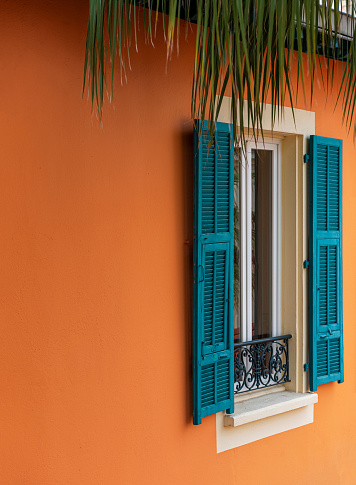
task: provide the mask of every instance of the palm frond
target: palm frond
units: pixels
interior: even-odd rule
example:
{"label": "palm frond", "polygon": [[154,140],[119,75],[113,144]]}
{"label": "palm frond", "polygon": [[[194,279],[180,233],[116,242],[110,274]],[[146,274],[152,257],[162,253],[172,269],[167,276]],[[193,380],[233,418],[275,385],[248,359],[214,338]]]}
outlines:
{"label": "palm frond", "polygon": [[[355,114],[356,96],[356,41],[354,33],[356,6],[355,0],[334,1],[326,0],[112,0],[90,0],[84,71],[83,93],[87,83],[92,106],[102,116],[104,92],[108,91],[112,97],[114,88],[115,60],[118,56],[121,83],[125,80],[132,48],[138,49],[138,24],[141,12],[144,18],[143,27],[146,42],[153,42],[160,12],[167,13],[167,20],[163,14],[164,31],[167,47],[167,55],[170,59],[175,41],[179,42],[179,24],[181,16],[186,22],[193,20],[196,24],[196,42],[191,107],[192,118],[210,120],[211,134],[221,108],[222,97],[228,93],[232,97],[231,112],[235,141],[240,137],[243,145],[247,129],[256,137],[258,131],[263,131],[262,121],[266,102],[271,104],[272,127],[281,116],[286,103],[294,107],[300,85],[305,96],[307,82],[310,89],[310,103],[313,99],[316,68],[325,65],[326,69],[321,69],[322,81],[326,94],[335,80],[335,63],[339,40],[345,35],[340,30],[341,20],[346,21],[349,29],[347,44],[347,51],[344,55],[338,101],[342,102],[344,120],[350,129],[352,125],[356,134]],[[297,62],[297,84],[293,84],[291,76],[293,62]],[[108,65],[110,70],[109,86],[107,72]],[[304,62],[303,51],[307,54]]]}

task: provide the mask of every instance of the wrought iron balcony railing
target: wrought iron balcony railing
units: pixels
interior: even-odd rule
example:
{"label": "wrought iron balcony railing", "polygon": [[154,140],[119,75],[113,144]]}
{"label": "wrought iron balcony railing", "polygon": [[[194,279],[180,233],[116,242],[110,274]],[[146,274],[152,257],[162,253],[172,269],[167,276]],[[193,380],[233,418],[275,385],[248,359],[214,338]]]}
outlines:
{"label": "wrought iron balcony railing", "polygon": [[235,343],[234,354],[234,369],[235,379],[234,390],[235,394],[273,386],[290,381],[289,376],[289,365],[288,340],[293,336],[289,335],[277,336],[279,337],[267,338],[241,343]]}

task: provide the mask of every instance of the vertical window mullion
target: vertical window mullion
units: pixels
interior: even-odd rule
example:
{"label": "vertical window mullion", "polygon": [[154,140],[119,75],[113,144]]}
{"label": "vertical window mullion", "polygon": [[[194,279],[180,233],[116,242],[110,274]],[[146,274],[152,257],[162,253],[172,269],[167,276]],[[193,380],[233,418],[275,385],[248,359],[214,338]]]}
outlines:
{"label": "vertical window mullion", "polygon": [[246,165],[247,165],[245,156],[243,156],[241,161],[240,168],[240,238],[240,309],[241,313],[240,322],[240,331],[241,333],[240,338],[242,342],[247,341],[247,325],[246,302],[246,291],[247,287],[246,278],[246,267],[247,253],[246,246],[247,242],[246,231]]}
{"label": "vertical window mullion", "polygon": [[246,340],[248,341],[252,340],[252,186],[252,182],[251,178],[252,170],[252,165],[251,148],[247,147],[246,174],[246,215],[247,213],[246,222]]}
{"label": "vertical window mullion", "polygon": [[277,326],[277,269],[278,247],[278,221],[277,210],[278,206],[277,187],[278,183],[277,170],[277,154],[275,149],[272,152],[272,313],[272,336],[276,336],[278,331]]}
{"label": "vertical window mullion", "polygon": [[276,149],[277,163],[277,262],[277,288],[276,307],[277,311],[276,322],[276,334],[280,336],[282,332],[281,325],[281,279],[282,257],[282,248],[281,239],[282,229],[281,227],[282,215],[281,213],[282,209],[281,195],[282,191],[281,180],[282,173],[281,160],[280,145],[277,145]]}

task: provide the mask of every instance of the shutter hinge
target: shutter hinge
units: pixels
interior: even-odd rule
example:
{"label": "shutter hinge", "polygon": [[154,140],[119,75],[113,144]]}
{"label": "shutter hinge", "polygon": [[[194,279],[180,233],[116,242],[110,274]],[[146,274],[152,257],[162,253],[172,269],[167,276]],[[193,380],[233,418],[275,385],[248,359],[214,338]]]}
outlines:
{"label": "shutter hinge", "polygon": [[303,262],[303,266],[305,269],[309,268],[309,264],[310,264],[308,260],[306,260]]}
{"label": "shutter hinge", "polygon": [[304,160],[304,163],[308,163],[309,161],[309,155],[308,154],[304,154],[304,158],[303,156]]}
{"label": "shutter hinge", "polygon": [[309,365],[310,364],[306,363],[304,365],[304,370],[306,373],[309,369]]}

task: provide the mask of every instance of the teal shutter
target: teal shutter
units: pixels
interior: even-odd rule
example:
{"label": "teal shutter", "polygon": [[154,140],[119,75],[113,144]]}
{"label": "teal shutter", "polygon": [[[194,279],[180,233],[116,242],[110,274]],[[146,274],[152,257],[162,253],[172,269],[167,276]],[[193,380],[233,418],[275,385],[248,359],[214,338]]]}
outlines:
{"label": "teal shutter", "polygon": [[[213,142],[209,149],[208,133],[204,131],[199,141],[199,121],[195,133],[194,190],[194,244],[193,269],[193,424],[200,424],[202,417],[224,410],[233,413],[234,401],[234,379],[233,292],[233,225],[234,155],[233,142],[230,125],[217,122]],[[204,130],[209,126],[205,122]]]}
{"label": "teal shutter", "polygon": [[334,381],[343,382],[343,342],[342,327],[343,307],[342,284],[342,140],[314,136],[310,137],[310,216],[309,247],[310,264],[309,287],[310,336],[309,340],[310,358],[310,391],[315,391],[318,385]]}

